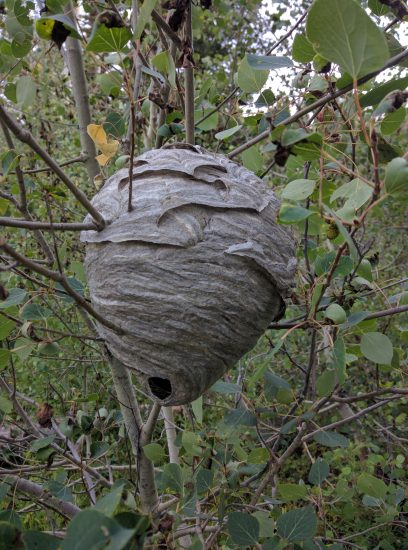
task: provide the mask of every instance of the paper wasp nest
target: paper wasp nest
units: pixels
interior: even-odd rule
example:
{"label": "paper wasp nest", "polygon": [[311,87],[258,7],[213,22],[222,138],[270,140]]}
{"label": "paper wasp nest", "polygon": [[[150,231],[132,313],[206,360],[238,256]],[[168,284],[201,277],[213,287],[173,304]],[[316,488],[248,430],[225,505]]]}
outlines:
{"label": "paper wasp nest", "polygon": [[92,202],[109,223],[102,231],[83,231],[80,238],[86,242],[86,268],[92,304],[97,311],[127,333],[123,336],[99,324],[98,329],[113,355],[141,376],[149,394],[165,405],[185,404],[197,398],[253,347],[268,325],[279,313],[283,305],[282,297],[291,285],[296,265],[294,241],[290,231],[276,222],[279,202],[272,191],[254,174],[223,156],[211,153],[200,147],[179,145],[150,151],[134,159],[132,212],[128,212],[129,177],[127,167],[109,178]]}

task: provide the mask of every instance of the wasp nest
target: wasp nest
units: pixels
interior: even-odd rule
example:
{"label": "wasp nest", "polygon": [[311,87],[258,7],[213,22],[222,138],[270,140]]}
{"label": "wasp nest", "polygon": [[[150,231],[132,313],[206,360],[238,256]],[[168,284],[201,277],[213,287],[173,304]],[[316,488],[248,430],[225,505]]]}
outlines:
{"label": "wasp nest", "polygon": [[100,324],[98,329],[113,355],[129,368],[138,372],[150,394],[164,405],[184,404],[197,398],[253,347],[270,322],[278,316],[283,306],[283,297],[291,285],[295,268],[295,243],[289,230],[276,222],[279,201],[263,181],[246,169],[218,154],[210,153],[202,148],[178,144],[178,146],[149,151],[134,160],[132,211],[128,212],[129,170],[122,169],[108,179],[92,202],[109,223],[103,231],[84,231],[80,237],[86,244],[86,268],[92,305],[101,315],[122,329],[122,335]]}

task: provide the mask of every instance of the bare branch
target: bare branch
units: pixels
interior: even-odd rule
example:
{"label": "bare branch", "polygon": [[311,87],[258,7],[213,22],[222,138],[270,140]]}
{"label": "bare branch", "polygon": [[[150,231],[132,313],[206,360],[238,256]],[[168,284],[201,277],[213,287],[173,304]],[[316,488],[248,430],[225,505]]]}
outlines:
{"label": "bare branch", "polygon": [[45,230],[72,231],[93,230],[97,230],[97,226],[92,223],[67,223],[53,222],[53,223],[34,221],[28,221],[20,219],[4,217],[0,217],[0,226],[22,228],[30,230],[39,230],[37,229]]}
{"label": "bare branch", "polygon": [[[345,94],[353,89],[353,84],[350,84],[336,91],[328,93],[309,105],[304,107],[294,114],[279,123],[279,125],[286,126],[295,122],[307,114],[324,105]],[[408,58],[408,48],[390,59],[382,68],[367,75],[361,78],[357,82],[358,85],[362,84],[370,80],[385,70],[398,64],[402,61]],[[270,136],[270,130],[266,130],[257,136],[233,150],[228,155],[229,159],[234,157]]]}
{"label": "bare branch", "polygon": [[4,238],[0,238],[0,247],[10,256],[16,260],[21,264],[36,272],[61,284],[64,289],[75,301],[93,317],[103,325],[115,331],[119,334],[125,334],[124,330],[107,320],[96,311],[94,309],[83,296],[74,290],[70,285],[68,280],[64,274],[48,269],[42,266],[17,252],[16,250],[7,244]]}
{"label": "bare branch", "polygon": [[53,496],[45,489],[41,485],[15,475],[6,475],[4,481],[4,482],[17,491],[27,494],[35,498],[38,503],[52,510],[67,519],[71,519],[82,510],[79,507],[69,502],[64,501]]}
{"label": "bare branch", "polygon": [[2,105],[0,105],[0,117],[19,140],[27,145],[38,154],[67,187],[93,218],[99,230],[103,229],[105,227],[106,223],[103,217],[95,208],[85,194],[67,175],[50,155],[41,146],[34,138],[30,132],[24,128],[10,116]]}

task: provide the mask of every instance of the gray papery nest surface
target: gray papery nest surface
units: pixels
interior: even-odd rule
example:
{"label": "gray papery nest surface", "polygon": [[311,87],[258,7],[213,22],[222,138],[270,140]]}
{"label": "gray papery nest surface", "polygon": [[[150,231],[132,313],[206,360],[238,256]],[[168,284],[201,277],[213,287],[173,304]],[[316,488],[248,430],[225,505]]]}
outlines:
{"label": "gray papery nest surface", "polygon": [[282,310],[283,298],[291,286],[296,266],[295,243],[290,230],[276,222],[280,202],[262,180],[243,167],[218,154],[211,153],[200,147],[179,145],[146,152],[134,160],[132,211],[128,213],[129,169],[122,169],[109,178],[92,203],[108,221],[107,227],[101,231],[83,231],[80,239],[86,242],[86,268],[92,304],[97,311],[124,331],[121,335],[99,323],[98,329],[113,355],[129,368],[137,371],[150,395],[164,405],[184,404],[196,399],[253,347],[268,325]]}

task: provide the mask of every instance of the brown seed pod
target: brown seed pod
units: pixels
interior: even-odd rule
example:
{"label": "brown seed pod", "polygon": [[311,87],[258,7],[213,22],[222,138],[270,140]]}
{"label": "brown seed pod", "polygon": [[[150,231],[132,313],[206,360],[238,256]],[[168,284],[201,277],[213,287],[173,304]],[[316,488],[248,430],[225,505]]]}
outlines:
{"label": "brown seed pod", "polygon": [[326,237],[330,240],[334,240],[339,234],[339,230],[336,224],[337,223],[331,222],[326,231]]}

